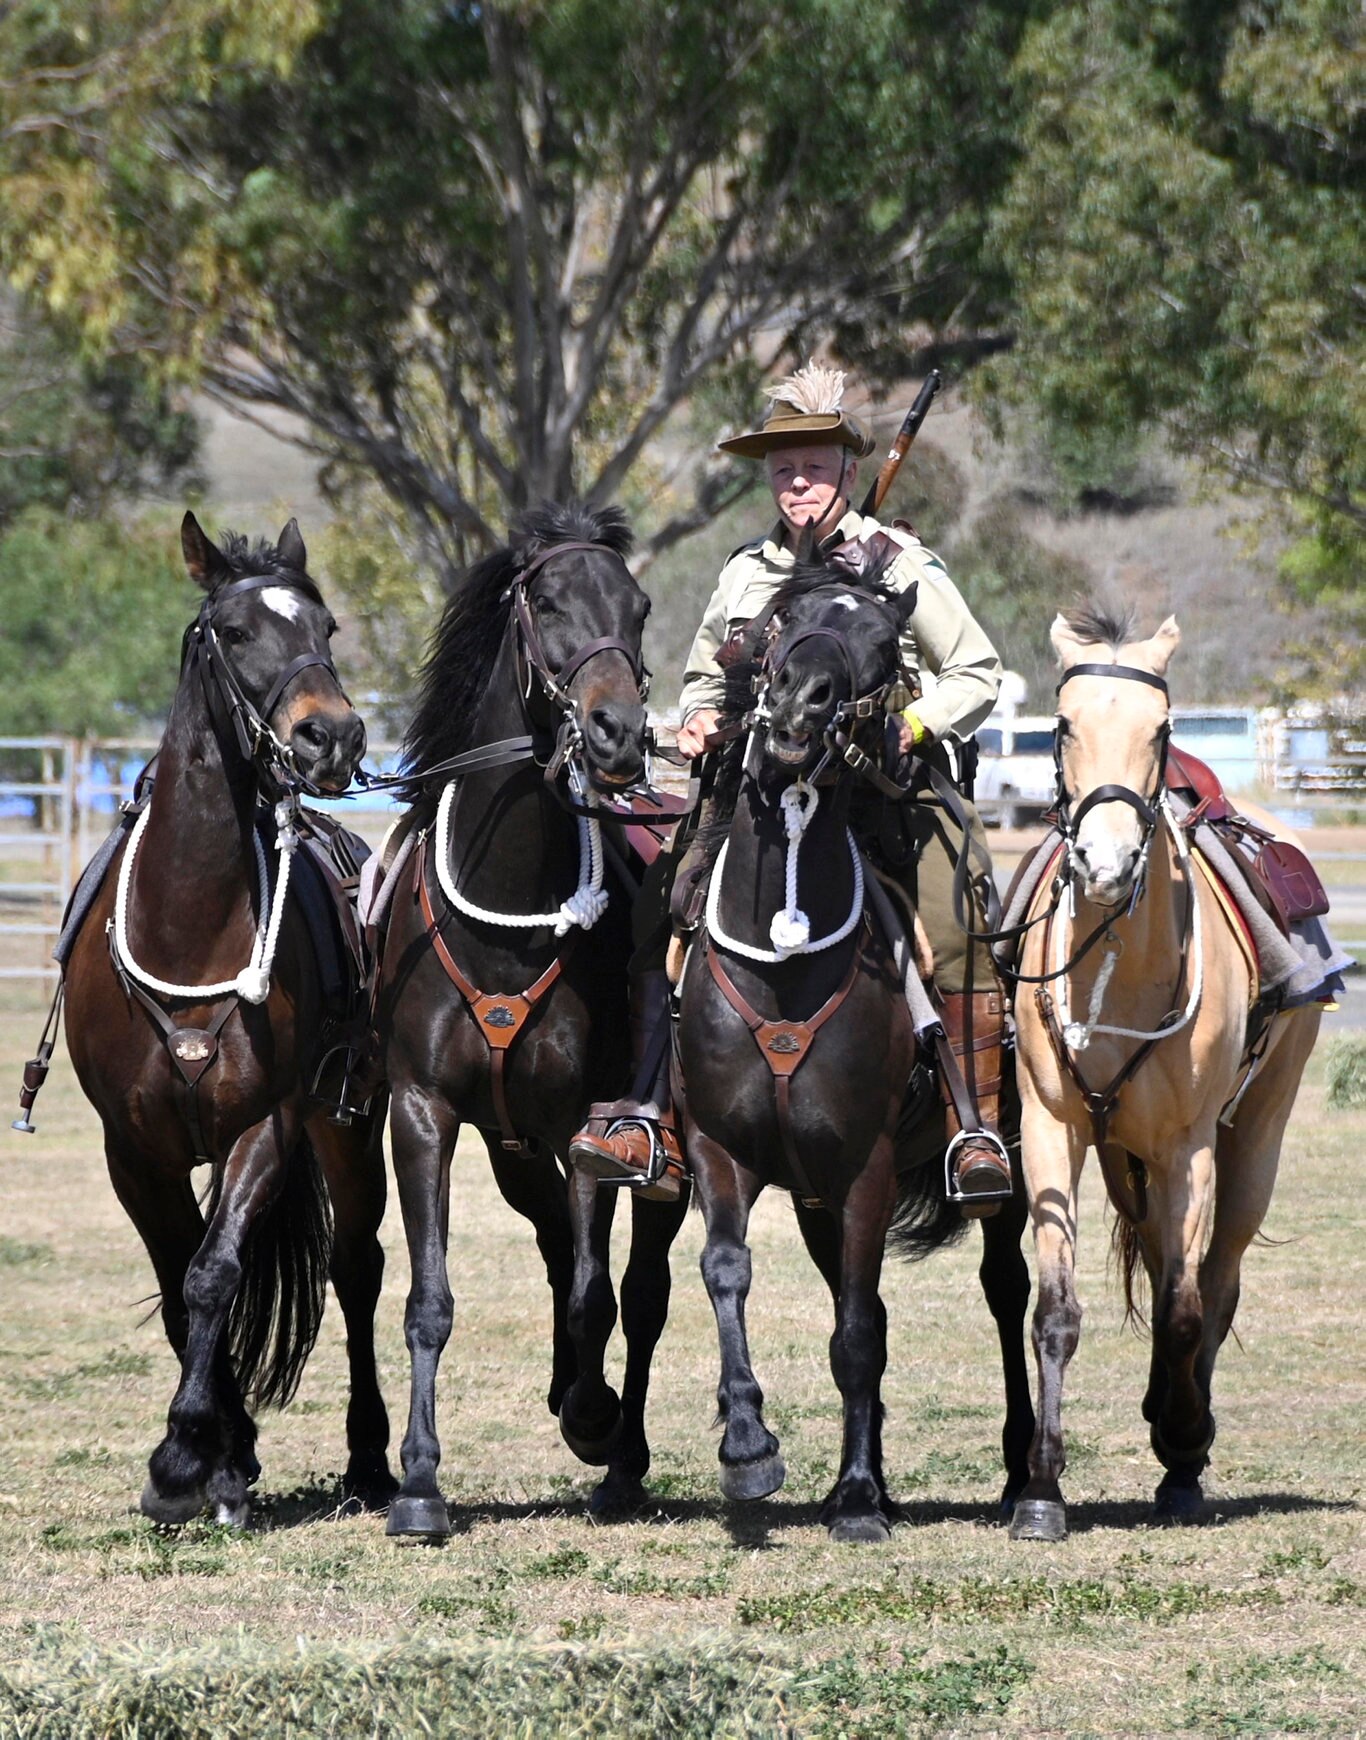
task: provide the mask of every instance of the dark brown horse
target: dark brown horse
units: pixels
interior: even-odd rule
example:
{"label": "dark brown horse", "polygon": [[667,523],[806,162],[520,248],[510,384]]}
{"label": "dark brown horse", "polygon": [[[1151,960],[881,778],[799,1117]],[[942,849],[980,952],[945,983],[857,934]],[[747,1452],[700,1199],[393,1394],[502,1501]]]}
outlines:
{"label": "dark brown horse", "polygon": [[[342,791],[364,751],[364,727],[340,688],[326,644],[335,624],[306,568],[305,546],[292,520],[275,547],[232,538],[219,550],[187,513],[181,533],[188,570],[206,598],[186,637],[182,674],[158,756],[152,800],[119,848],[75,942],[66,970],[66,1041],[82,1087],[102,1119],[109,1175],[154,1264],[166,1332],[182,1366],[165,1437],[152,1456],[141,1509],[159,1522],[186,1521],[210,1503],[220,1521],[242,1522],[259,1468],[245,1395],[261,1404],[288,1400],[319,1330],[329,1266],[346,1321],[351,1380],[346,1488],[365,1502],[384,1503],[394,1485],[385,1459],[389,1428],[374,1369],[373,1318],[384,1262],[376,1233],[385,1203],[381,1104],[343,1127],[310,1096],[327,1014],[319,962],[297,896],[281,886],[287,852],[263,901],[262,868],[275,858],[276,823],[286,848],[298,790]],[[205,1160],[212,1170],[207,1222],[197,1201],[191,1172]]]}
{"label": "dark brown horse", "polygon": [[[620,1400],[603,1378],[603,1352],[617,1315],[606,1255],[615,1196],[576,1174],[567,1190],[564,1157],[590,1101],[616,1097],[630,1068],[627,1012],[628,906],[605,886],[596,793],[626,790],[644,774],[645,720],[640,643],[649,603],[622,560],[631,538],[619,513],[549,505],[526,516],[510,543],[473,567],[454,594],[436,636],[406,754],[419,837],[386,923],[377,1017],[393,1103],[392,1152],[413,1270],[405,1323],[412,1364],[411,1413],[402,1451],[404,1478],[389,1514],[390,1534],[440,1537],[451,1525],[436,1479],[435,1373],[454,1320],[446,1257],[453,1153],[461,1122],[474,1123],[484,1140],[500,1192],[534,1226],[553,1296],[553,1365],[548,1401],[576,1455],[609,1468],[592,1501],[599,1512],[637,1503],[649,1460],[643,1417],[650,1358],[665,1320],[669,1289],[668,1251],[684,1206],[634,1202],[632,1252],[621,1290],[628,1365]],[[575,1225],[583,1228],[582,1261],[575,1271]]]}
{"label": "dark brown horse", "polygon": [[[849,826],[856,767],[881,762],[886,700],[899,671],[898,636],[915,593],[884,594],[874,574],[858,579],[819,560],[799,568],[777,596],[751,730],[730,752],[733,810],[721,809],[725,843],[712,871],[705,929],[690,951],[681,986],[679,1052],[686,1098],[686,1145],[708,1231],[701,1265],[720,1331],[721,1489],[732,1499],[758,1499],[778,1489],[786,1475],[749,1356],[744,1314],[752,1267],[745,1235],[752,1206],[767,1183],[792,1191],[802,1235],[834,1298],[836,1317],[829,1358],[845,1407],[840,1474],[820,1513],[836,1541],[885,1541],[896,1513],[883,1479],[880,1384],[886,1361],[886,1315],[878,1287],[888,1234],[905,1255],[923,1256],[961,1235],[965,1222],[944,1193],[943,1140],[909,1146],[905,1131],[924,1103],[906,1104],[917,1038],[898,970],[864,909],[868,876]],[[1020,1247],[1024,1206],[1011,1204],[984,1223],[982,1281],[1000,1333],[1006,1376],[1006,1504],[1027,1478],[1025,1456],[1033,1423],[1022,1337],[1029,1282]],[[927,1116],[941,1117],[936,1094]]]}

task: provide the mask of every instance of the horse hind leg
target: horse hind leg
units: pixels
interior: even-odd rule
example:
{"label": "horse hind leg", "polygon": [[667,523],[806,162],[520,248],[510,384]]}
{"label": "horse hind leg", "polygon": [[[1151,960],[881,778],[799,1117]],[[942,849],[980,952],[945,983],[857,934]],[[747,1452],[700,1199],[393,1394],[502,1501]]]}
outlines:
{"label": "horse hind leg", "polygon": [[321,1163],[333,1209],[334,1229],[331,1278],[345,1322],[349,1385],[346,1425],[348,1461],[342,1484],[347,1501],[365,1510],[384,1510],[398,1488],[388,1462],[389,1420],[380,1389],[376,1361],[374,1323],[383,1278],[384,1254],[377,1234],[385,1210],[386,1182],[382,1137],[387,1100],[372,1107],[367,1115],[341,1127],[323,1113],[309,1119],[309,1135]]}
{"label": "horse hind leg", "polygon": [[702,1273],[717,1323],[721,1362],[717,1416],[724,1429],[718,1452],[721,1490],[729,1500],[758,1500],[778,1490],[786,1478],[777,1438],[766,1428],[762,1417],[763,1395],[750,1362],[744,1310],[752,1279],[752,1261],[746,1238],[749,1214],[763,1184],[756,1175],[743,1169],[717,1144],[689,1123],[687,1145],[701,1197],[707,1235],[701,1259]]}
{"label": "horse hind leg", "polygon": [[482,1133],[498,1189],[508,1205],[532,1224],[552,1296],[552,1370],[546,1405],[557,1416],[578,1372],[577,1355],[569,1329],[569,1306],[574,1277],[574,1232],[564,1180],[552,1157],[542,1152],[526,1158],[503,1150],[499,1136],[487,1131]]}
{"label": "horse hind leg", "polygon": [[689,1192],[687,1186],[674,1204],[633,1198],[631,1250],[620,1293],[621,1319],[627,1352],[621,1396],[622,1431],[610,1454],[607,1474],[590,1498],[590,1514],[604,1520],[632,1515],[646,1500],[644,1480],[652,1461],[644,1422],[653,1355],[666,1323],[671,1291],[670,1249],[686,1215]]}

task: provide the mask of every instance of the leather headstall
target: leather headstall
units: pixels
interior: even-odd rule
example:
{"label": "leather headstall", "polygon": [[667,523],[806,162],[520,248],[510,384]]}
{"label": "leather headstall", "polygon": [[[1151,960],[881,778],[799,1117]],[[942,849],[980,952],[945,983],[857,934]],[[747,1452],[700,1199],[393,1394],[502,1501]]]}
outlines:
{"label": "leather headstall", "polygon": [[[1147,798],[1125,785],[1106,783],[1089,791],[1073,810],[1071,797],[1067,790],[1062,763],[1062,718],[1054,732],[1053,754],[1056,784],[1056,809],[1058,830],[1071,847],[1075,845],[1076,831],[1083,819],[1094,808],[1106,802],[1122,802],[1135,810],[1144,826],[1146,846],[1158,822],[1158,803],[1166,783],[1166,766],[1171,733],[1170,720],[1164,724],[1158,765],[1152,792]],[[1119,664],[1086,663],[1072,666],[1064,673],[1054,691],[1059,694],[1066,683],[1076,676],[1108,677],[1140,682],[1157,689],[1165,696],[1169,693],[1166,681],[1153,673]]]}

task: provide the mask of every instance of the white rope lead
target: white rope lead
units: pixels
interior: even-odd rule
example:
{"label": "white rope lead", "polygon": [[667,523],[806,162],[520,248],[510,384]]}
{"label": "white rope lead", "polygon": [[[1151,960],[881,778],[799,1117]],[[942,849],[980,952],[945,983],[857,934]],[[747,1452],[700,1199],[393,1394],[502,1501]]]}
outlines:
{"label": "white rope lead", "polygon": [[[504,913],[485,908],[467,899],[457,890],[450,868],[450,819],[457,781],[446,784],[437,808],[436,861],[439,884],[450,905],[466,916],[497,926],[522,929],[551,927],[556,937],[564,936],[575,925],[591,930],[607,909],[610,897],[603,887],[604,866],[600,824],[596,816],[578,816],[580,852],[579,885],[555,912],[535,914]],[[589,788],[571,780],[579,799],[596,810],[597,797]]]}
{"label": "white rope lead", "polygon": [[769,965],[794,957],[820,952],[836,945],[850,935],[861,919],[864,905],[864,879],[862,861],[851,830],[846,831],[855,883],[850,914],[840,928],[813,942],[808,917],[797,905],[797,862],[801,841],[815,810],[819,794],[799,780],[784,790],[781,801],[788,844],[785,866],[785,906],[771,919],[770,932],[775,948],[769,950],[734,939],[723,929],[720,918],[720,894],[729,841],[723,845],[712,874],[707,898],[706,929],[716,942],[744,958]]}
{"label": "white rope lead", "polygon": [[281,858],[275,896],[272,902],[266,855],[256,828],[252,828],[258,880],[258,926],[249,964],[232,979],[208,985],[186,985],[163,980],[141,968],[134,960],[127,936],[133,863],[151,814],[150,804],[138,818],[120,866],[114,917],[115,951],[124,970],[146,988],[164,997],[208,1000],[234,993],[253,1005],[263,1003],[268,994],[293,859],[298,840],[294,825],[294,804],[288,800],[276,805],[277,845]]}

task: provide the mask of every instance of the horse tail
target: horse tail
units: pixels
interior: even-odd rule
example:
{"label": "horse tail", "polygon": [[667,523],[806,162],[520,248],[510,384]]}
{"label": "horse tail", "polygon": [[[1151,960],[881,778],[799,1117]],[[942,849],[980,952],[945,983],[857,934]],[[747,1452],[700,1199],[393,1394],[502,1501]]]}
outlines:
{"label": "horse tail", "polygon": [[[228,1319],[228,1344],[234,1372],[243,1392],[257,1406],[284,1405],[293,1397],[321,1327],[333,1242],[331,1207],[318,1158],[305,1130],[286,1160],[281,1188],[250,1227],[242,1253],[242,1274]],[[221,1176],[215,1176],[213,1194],[215,1200],[221,1186]]]}
{"label": "horse tail", "polygon": [[968,1225],[957,1205],[946,1197],[942,1164],[931,1161],[898,1174],[896,1203],[888,1235],[889,1247],[907,1261],[919,1261],[942,1247],[958,1242],[966,1233]]}
{"label": "horse tail", "polygon": [[1141,1305],[1135,1296],[1135,1278],[1141,1268],[1142,1248],[1136,1224],[1125,1214],[1116,1211],[1111,1234],[1112,1256],[1118,1268],[1123,1289],[1125,1304],[1124,1325],[1139,1328],[1144,1324],[1144,1313]]}

